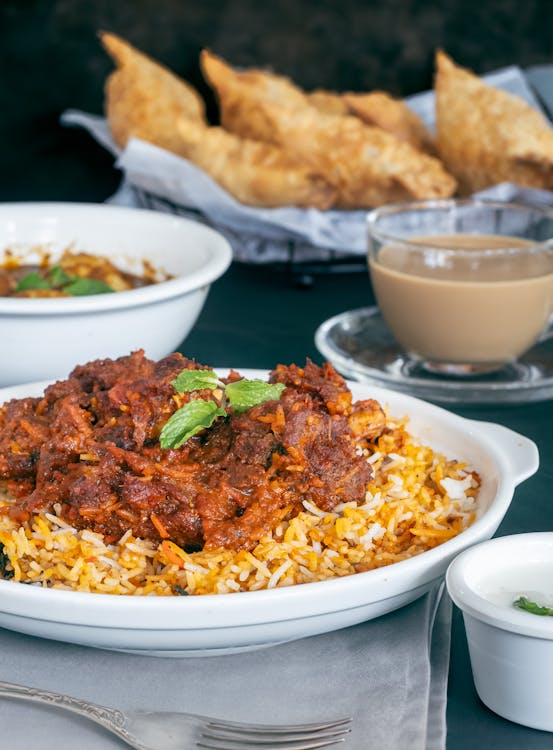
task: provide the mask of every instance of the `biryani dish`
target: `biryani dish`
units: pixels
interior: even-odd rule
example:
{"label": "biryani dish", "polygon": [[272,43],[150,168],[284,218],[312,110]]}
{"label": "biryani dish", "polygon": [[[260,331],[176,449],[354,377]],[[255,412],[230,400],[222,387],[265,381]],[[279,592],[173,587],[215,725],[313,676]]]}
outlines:
{"label": "biryani dish", "polygon": [[99,360],[75,368],[68,379],[48,386],[42,397],[13,399],[0,408],[0,577],[12,581],[87,592],[139,595],[185,595],[227,593],[285,586],[350,575],[404,560],[439,545],[463,531],[475,518],[480,478],[462,462],[439,455],[409,434],[407,421],[390,418],[380,404],[372,399],[354,402],[346,383],[330,364],[277,365],[267,381],[247,380],[232,369],[225,378],[177,353],[154,363],[140,351],[116,360]]}

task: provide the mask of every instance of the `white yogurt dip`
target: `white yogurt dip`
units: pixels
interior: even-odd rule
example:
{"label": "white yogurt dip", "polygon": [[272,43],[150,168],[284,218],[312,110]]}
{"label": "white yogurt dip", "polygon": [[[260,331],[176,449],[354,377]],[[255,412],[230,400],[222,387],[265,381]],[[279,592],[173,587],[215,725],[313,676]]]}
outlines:
{"label": "white yogurt dip", "polygon": [[474,591],[497,606],[512,606],[517,599],[522,596],[540,605],[553,607],[553,560],[547,562],[538,560],[534,561],[515,561],[510,565],[482,574],[481,578],[474,582]]}

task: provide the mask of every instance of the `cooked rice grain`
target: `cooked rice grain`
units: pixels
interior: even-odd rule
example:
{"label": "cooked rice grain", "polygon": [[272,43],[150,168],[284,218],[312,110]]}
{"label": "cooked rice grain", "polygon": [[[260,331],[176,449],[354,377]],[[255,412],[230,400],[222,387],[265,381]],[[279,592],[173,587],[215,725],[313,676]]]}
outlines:
{"label": "cooked rice grain", "polygon": [[[128,531],[116,544],[105,544],[101,534],[73,529],[54,513],[38,513],[26,526],[18,527],[0,510],[0,556],[5,578],[52,588],[127,595],[197,595],[274,588],[344,576],[388,565],[422,553],[459,534],[474,520],[480,481],[478,475],[463,463],[446,459],[410,436],[404,422],[397,422],[379,440],[367,458],[375,468],[375,479],[368,485],[363,504],[345,503],[327,513],[307,502],[298,516],[280,524],[272,533],[263,537],[252,551],[212,550],[188,553],[167,539],[160,544],[136,538]],[[4,508],[9,507],[9,499],[4,496]]]}

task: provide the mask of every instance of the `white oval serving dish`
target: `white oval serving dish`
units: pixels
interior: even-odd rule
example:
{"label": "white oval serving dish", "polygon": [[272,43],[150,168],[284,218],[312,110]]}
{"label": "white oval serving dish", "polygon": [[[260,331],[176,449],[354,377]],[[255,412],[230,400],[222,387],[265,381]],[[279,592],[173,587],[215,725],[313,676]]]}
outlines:
{"label": "white oval serving dish", "polygon": [[[250,592],[192,597],[133,597],[52,590],[0,580],[0,626],[33,635],[98,647],[167,656],[188,656],[227,653],[264,647],[353,625],[388,613],[420,597],[443,577],[450,561],[463,550],[492,536],[508,509],[516,486],[538,469],[538,450],[532,441],[500,425],[468,420],[429,403],[395,392],[359,383],[349,383],[354,399],[376,398],[396,416],[409,415],[409,430],[422,441],[448,456],[468,461],[481,474],[480,511],[476,521],[460,535],[421,555],[389,566],[347,577],[302,585]],[[9,399],[42,393],[44,383],[0,390],[0,404]],[[266,378],[267,371],[238,369],[246,377]]]}

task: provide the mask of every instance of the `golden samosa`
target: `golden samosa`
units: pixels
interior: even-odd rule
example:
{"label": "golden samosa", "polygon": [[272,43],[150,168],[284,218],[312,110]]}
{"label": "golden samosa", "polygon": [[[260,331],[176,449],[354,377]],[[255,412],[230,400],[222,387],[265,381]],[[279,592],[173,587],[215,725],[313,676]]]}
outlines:
{"label": "golden samosa", "polygon": [[374,91],[363,93],[348,92],[338,93],[318,89],[308,94],[309,103],[322,113],[338,115],[355,115],[366,124],[378,127],[395,136],[398,140],[406,142],[415,148],[430,153],[435,153],[433,137],[418,115],[414,112],[401,100],[395,98],[383,91]]}
{"label": "golden samosa", "polygon": [[365,125],[357,117],[324,115],[311,108],[297,112],[275,109],[271,111],[273,131],[278,136],[278,142],[290,152],[307,160],[331,182],[335,185],[338,191],[337,207],[347,209],[364,208],[401,200],[451,197],[456,188],[456,181],[445,170],[440,162],[396,138],[382,129]]}
{"label": "golden samosa", "polygon": [[527,187],[553,189],[553,130],[541,114],[517,96],[490,86],[470,71],[458,66],[444,53],[439,51],[436,56],[436,77],[435,81],[437,144],[438,153],[451,173],[458,179],[461,194],[468,194],[502,182],[511,182]]}
{"label": "golden samosa", "polygon": [[177,122],[177,131],[181,140],[180,151],[192,162],[202,169],[240,202],[254,206],[274,207],[285,206],[313,207],[321,209],[328,209],[334,202],[336,191],[323,177],[315,173],[313,169],[287,154],[278,146],[237,136],[220,127],[203,125],[190,119],[182,118]]}
{"label": "golden samosa", "polygon": [[377,126],[390,133],[400,140],[410,144],[415,148],[430,153],[435,153],[434,138],[419,116],[408,107],[402,100],[394,98],[388,93],[376,90],[368,93],[344,93],[343,98],[350,112],[358,117],[367,124]]}
{"label": "golden samosa", "polygon": [[200,54],[200,65],[205,78],[214,90],[219,101],[221,123],[225,128],[242,136],[269,142],[279,142],[273,136],[271,118],[258,106],[259,102],[291,110],[300,110],[310,106],[307,96],[287,77],[274,74],[268,71],[253,68],[237,72],[218,56],[205,49]]}
{"label": "golden samosa", "polygon": [[105,111],[114,140],[119,146],[124,147],[131,136],[136,137],[178,154],[180,139],[176,131],[176,122],[179,117],[185,117],[202,123],[206,121],[204,103],[198,92],[189,84],[114,34],[104,32],[99,35],[104,47],[117,65],[117,69],[108,77],[105,87]]}
{"label": "golden samosa", "polygon": [[222,124],[228,129],[239,135],[278,144],[295,158],[306,162],[338,190],[336,206],[345,209],[363,208],[411,198],[438,198],[452,196],[457,183],[444,169],[439,161],[417,150],[379,128],[367,126],[355,116],[324,114],[311,105],[307,96],[287,79],[262,71],[236,71],[219,58],[204,50],[201,61],[206,77],[217,93],[220,105]]}
{"label": "golden samosa", "polygon": [[343,115],[350,114],[348,106],[344,99],[342,94],[337,92],[320,89],[316,89],[307,94],[309,103],[319,111],[325,114],[338,115]]}

